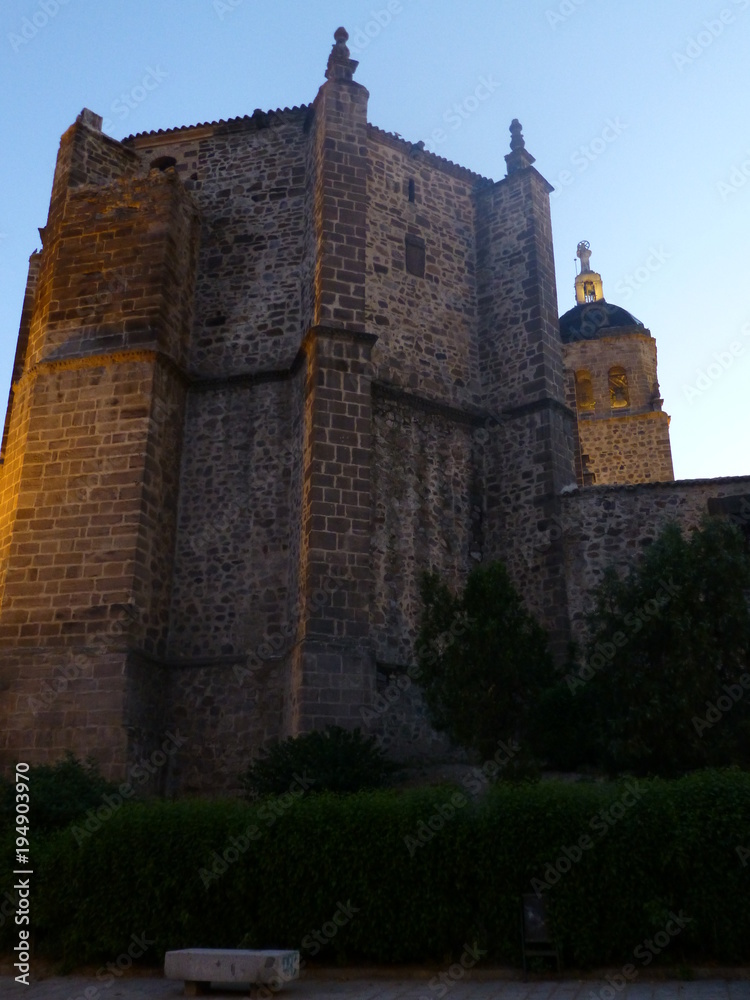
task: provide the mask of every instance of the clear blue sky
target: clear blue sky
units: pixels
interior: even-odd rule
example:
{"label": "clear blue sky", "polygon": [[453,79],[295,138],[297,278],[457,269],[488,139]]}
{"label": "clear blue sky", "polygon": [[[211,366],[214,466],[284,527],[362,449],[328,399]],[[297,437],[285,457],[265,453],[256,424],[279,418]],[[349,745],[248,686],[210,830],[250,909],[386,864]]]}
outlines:
{"label": "clear blue sky", "polygon": [[677,478],[750,474],[748,400],[750,384],[750,110],[750,0],[461,0],[389,0],[372,2],[315,0],[6,0],[0,11],[0,87],[3,95],[0,158],[0,415],[4,409],[30,253],[40,245],[37,228],[45,223],[59,137],[85,105],[102,116],[114,137],[310,102],[321,83],[334,29],[343,23],[360,64],[355,78],[370,90],[369,120],[496,180],[504,176],[510,119],[518,116],[537,166],[557,189],[552,204],[560,312],[573,305],[575,245],[587,238],[608,299],[627,308],[647,325],[657,339],[664,409],[672,416],[671,437]]}

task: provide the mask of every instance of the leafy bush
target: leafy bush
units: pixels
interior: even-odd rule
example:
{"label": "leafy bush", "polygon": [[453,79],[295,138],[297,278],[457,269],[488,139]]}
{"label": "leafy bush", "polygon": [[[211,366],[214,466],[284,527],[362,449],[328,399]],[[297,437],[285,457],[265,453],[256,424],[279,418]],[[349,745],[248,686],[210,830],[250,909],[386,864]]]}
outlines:
{"label": "leafy bush", "polygon": [[241,779],[249,798],[303,791],[315,792],[351,793],[381,787],[397,767],[387,760],[372,736],[366,738],[359,729],[347,730],[330,724],[322,731],[316,731],[275,743],[261,753]]}
{"label": "leafy bush", "polygon": [[454,743],[475,751],[485,760],[494,756],[500,741],[518,740],[522,753],[529,751],[526,738],[528,722],[540,693],[554,683],[555,675],[544,630],[525,608],[503,565],[497,562],[477,567],[470,573],[463,593],[454,595],[436,574],[424,574],[421,585],[421,594],[424,606],[417,643],[418,676],[432,723],[437,730],[446,732]]}
{"label": "leafy bush", "polygon": [[[543,782],[536,785],[496,786],[477,804],[458,788],[301,797],[290,804],[268,799],[256,805],[234,802],[127,803],[91,836],[77,839],[70,830],[52,834],[37,848],[34,879],[37,952],[72,962],[109,961],[126,952],[134,934],[150,943],[147,958],[160,961],[165,950],[191,946],[301,948],[304,959],[319,955],[355,961],[395,962],[456,961],[466,943],[484,949],[488,960],[520,963],[519,904],[522,893],[546,892],[554,932],[563,946],[566,964],[640,964],[637,951],[648,940],[662,940],[671,912],[685,919],[681,931],[658,949],[657,962],[750,961],[750,841],[750,775],[739,771],[700,772],[674,782],[659,779],[613,784]],[[0,885],[0,896],[10,885],[11,874]]]}
{"label": "leafy bush", "polygon": [[697,767],[735,765],[750,766],[750,574],[750,558],[741,531],[727,520],[709,518],[687,537],[677,524],[668,525],[623,580],[610,571],[595,594],[596,608],[590,619],[591,634],[585,666],[568,678],[576,698],[583,693],[589,709],[589,725],[596,733],[600,762],[612,771],[675,776]]}
{"label": "leafy bush", "polygon": [[[99,772],[97,764],[90,757],[86,762],[80,761],[69,750],[64,758],[52,765],[37,765],[30,767],[27,779],[30,789],[30,817],[32,834],[64,828],[91,809],[101,805],[104,793],[113,793],[118,789],[116,785],[105,780]],[[0,827],[4,828],[12,823],[15,812],[15,785],[7,779],[0,779]]]}
{"label": "leafy bush", "polygon": [[530,743],[536,756],[544,762],[546,768],[572,772],[588,765],[600,771],[601,754],[591,723],[593,711],[591,689],[586,689],[573,693],[566,681],[559,681],[541,693],[530,714],[528,730]]}

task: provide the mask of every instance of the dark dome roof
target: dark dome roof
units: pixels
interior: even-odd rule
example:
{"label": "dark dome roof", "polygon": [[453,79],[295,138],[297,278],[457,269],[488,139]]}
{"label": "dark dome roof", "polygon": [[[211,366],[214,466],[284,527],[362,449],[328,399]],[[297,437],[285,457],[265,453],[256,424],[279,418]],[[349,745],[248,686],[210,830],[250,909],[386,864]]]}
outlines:
{"label": "dark dome roof", "polygon": [[582,304],[578,304],[560,318],[560,332],[563,343],[594,339],[610,335],[616,329],[626,327],[638,327],[645,330],[644,324],[623,308],[609,303],[604,298],[598,301]]}

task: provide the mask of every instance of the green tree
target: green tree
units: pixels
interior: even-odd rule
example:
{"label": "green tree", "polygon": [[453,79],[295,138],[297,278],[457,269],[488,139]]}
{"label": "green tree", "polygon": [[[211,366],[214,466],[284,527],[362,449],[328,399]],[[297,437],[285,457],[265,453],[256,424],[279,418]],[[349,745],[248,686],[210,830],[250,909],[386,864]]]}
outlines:
{"label": "green tree", "polygon": [[610,570],[595,594],[595,609],[589,620],[590,635],[585,665],[567,679],[577,698],[581,690],[590,707],[602,764],[610,769],[673,776],[701,766],[750,765],[750,557],[741,531],[726,519],[708,518],[688,536],[675,522],[668,525],[624,578]]}
{"label": "green tree", "polygon": [[420,590],[424,607],[417,642],[418,669],[415,675],[422,687],[431,722],[436,729],[445,732],[454,743],[477,752],[485,760],[495,756],[500,741],[517,741],[521,749],[518,758],[529,755],[530,747],[526,744],[527,726],[532,709],[541,692],[554,682],[554,671],[545,632],[526,609],[503,564],[495,562],[472,569],[462,594],[454,594],[435,573],[423,574]]}

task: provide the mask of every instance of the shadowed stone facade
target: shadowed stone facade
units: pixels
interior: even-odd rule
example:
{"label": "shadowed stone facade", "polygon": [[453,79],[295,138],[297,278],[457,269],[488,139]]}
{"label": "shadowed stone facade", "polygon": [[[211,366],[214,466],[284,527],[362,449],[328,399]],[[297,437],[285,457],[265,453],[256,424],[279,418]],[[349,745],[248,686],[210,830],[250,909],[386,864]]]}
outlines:
{"label": "shadowed stone facade", "polygon": [[[477,563],[502,558],[559,652],[566,646],[604,559],[624,563],[671,512],[692,524],[711,498],[748,494],[748,480],[673,484],[667,419],[657,398],[655,343],[641,325],[612,328],[592,339],[561,336],[554,277],[548,184],[537,170],[514,120],[505,178],[495,183],[367,123],[368,90],[356,82],[343,28],[338,30],[321,89],[311,105],[114,140],[101,132],[101,118],[85,110],[62,138],[42,250],[31,258],[0,467],[0,762],[55,760],[66,749],[98,757],[107,776],[122,777],[176,733],[176,749],[151,782],[155,791],[233,790],[252,753],[270,740],[327,724],[364,725],[399,757],[440,757],[450,750],[428,725],[417,687],[398,683],[414,660],[420,572],[434,568],[456,587]],[[582,396],[580,370],[591,378]]]}

